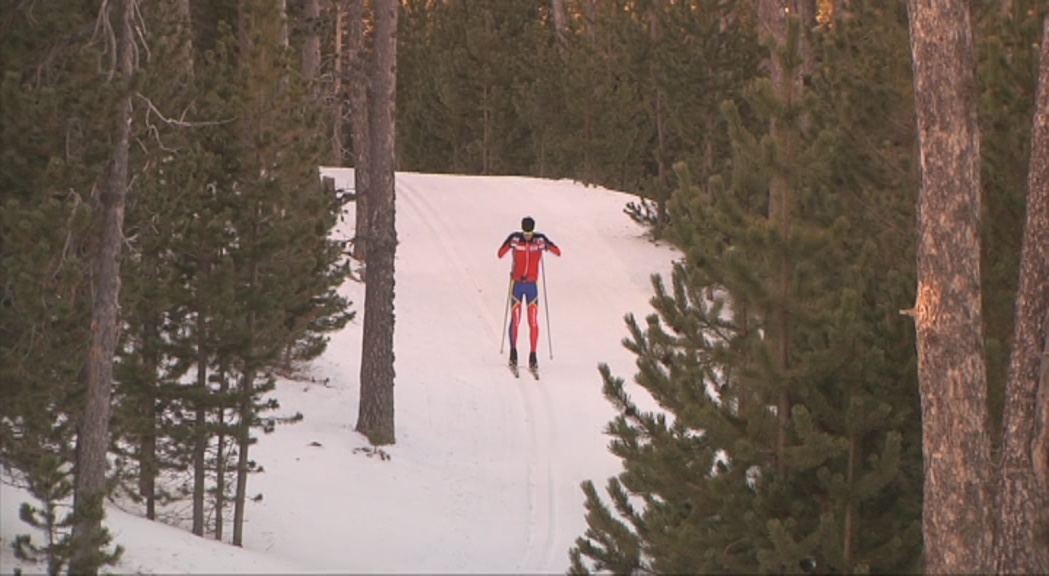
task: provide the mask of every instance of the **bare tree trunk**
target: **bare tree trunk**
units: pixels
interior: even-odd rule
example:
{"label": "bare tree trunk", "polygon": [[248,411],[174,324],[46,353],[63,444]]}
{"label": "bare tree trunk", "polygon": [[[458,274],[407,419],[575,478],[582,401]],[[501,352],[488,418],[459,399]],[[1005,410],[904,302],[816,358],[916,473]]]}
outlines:
{"label": "bare tree trunk", "polygon": [[843,542],[842,553],[844,561],[844,569],[849,572],[853,564],[853,548],[856,538],[856,532],[859,525],[858,510],[856,503],[856,472],[857,460],[860,456],[859,432],[853,431],[849,433],[846,478],[846,498],[843,525]]}
{"label": "bare tree trunk", "polygon": [[216,409],[216,414],[218,429],[215,451],[216,455],[215,468],[216,481],[214,511],[214,540],[222,542],[224,535],[224,516],[226,481],[226,448],[227,442],[226,427],[225,400],[228,396],[229,389],[228,370],[228,360],[222,359],[219,365],[219,398],[223,399],[221,404]]}
{"label": "bare tree trunk", "polygon": [[[667,149],[666,120],[664,112],[664,102],[665,98],[664,89],[661,83],[661,78],[651,77],[654,118],[653,119],[656,136],[656,143],[655,158],[657,170],[657,181],[659,185],[657,193],[657,220],[660,228],[667,218],[666,209],[666,202],[670,188],[667,160],[668,154]],[[658,45],[661,40],[662,32],[660,25],[663,0],[653,0],[649,6],[649,27],[650,39],[653,45]]]}
{"label": "bare tree trunk", "polygon": [[238,397],[237,447],[238,451],[238,458],[236,470],[236,486],[235,490],[232,544],[239,547],[243,546],[243,525],[245,517],[247,486],[249,467],[249,454],[251,422],[253,411],[251,405],[252,399],[252,388],[254,384],[255,374],[253,370],[249,370],[241,375],[240,390]]}
{"label": "bare tree trunk", "polygon": [[347,44],[346,48],[349,71],[348,101],[350,109],[351,136],[353,151],[354,183],[356,210],[355,222],[354,257],[362,262],[367,260],[369,239],[371,234],[369,218],[370,209],[369,204],[372,193],[369,115],[368,76],[366,69],[367,48],[363,25],[365,14],[365,0],[349,0],[347,17],[348,25]]}
{"label": "bare tree trunk", "polygon": [[802,60],[802,64],[799,76],[799,82],[803,78],[811,76],[815,70],[815,55],[810,40],[811,31],[816,26],[818,9],[817,0],[795,0],[795,9],[801,25],[799,44],[799,54]]}
{"label": "bare tree trunk", "polygon": [[357,429],[375,446],[395,443],[394,408],[394,268],[397,240],[395,222],[395,166],[396,54],[398,0],[376,0],[372,89],[369,100],[372,161],[371,236],[369,251],[369,268],[365,299],[361,377],[361,388]]}
{"label": "bare tree trunk", "polygon": [[[243,526],[246,509],[247,482],[250,463],[248,456],[251,440],[251,430],[255,413],[253,402],[253,392],[255,380],[257,375],[254,357],[256,345],[255,340],[258,328],[255,310],[250,310],[247,316],[247,354],[242,356],[247,365],[243,366],[236,404],[237,416],[236,438],[238,454],[238,460],[236,470],[236,483],[234,501],[232,545],[243,546]],[[248,235],[248,245],[256,245],[260,236],[259,227],[263,211],[260,205],[256,204],[254,211],[256,216]],[[253,259],[249,265],[250,274],[248,288],[249,293],[259,285],[260,279],[259,263]]]}
{"label": "bare tree trunk", "polygon": [[196,336],[197,356],[196,379],[197,397],[195,401],[194,412],[195,419],[193,433],[194,440],[193,461],[192,533],[198,536],[204,536],[204,506],[206,495],[206,450],[207,446],[206,415],[207,408],[204,401],[208,393],[207,378],[208,356],[207,350],[205,317],[201,301],[198,305],[196,324]]}
{"label": "bare tree trunk", "polygon": [[596,30],[597,22],[597,0],[586,0],[585,7],[587,26],[587,39],[590,47],[595,47],[597,40]]}
{"label": "bare tree trunk", "polygon": [[565,39],[567,28],[564,0],[552,0],[551,9],[556,38],[558,42],[559,47],[563,52],[565,45]]}
{"label": "bare tree trunk", "polygon": [[[305,0],[304,13],[306,21],[307,32],[304,41],[302,52],[302,70],[303,76],[308,82],[315,83],[319,80],[320,73],[321,50],[320,29],[321,14],[320,5],[320,0]],[[315,99],[319,93],[318,89],[314,88]]]}
{"label": "bare tree trunk", "polygon": [[160,338],[158,326],[160,320],[152,313],[144,324],[143,348],[144,368],[143,372],[151,379],[147,384],[148,387],[140,401],[140,409],[147,423],[141,433],[138,458],[139,462],[139,492],[146,505],[146,518],[152,520],[156,518],[156,478],[158,474],[158,465],[156,453],[157,439],[157,378],[160,362],[160,354],[158,348],[158,342]]}
{"label": "bare tree trunk", "polygon": [[345,94],[343,78],[344,70],[344,39],[346,24],[347,0],[335,0],[335,10],[333,76],[332,139],[331,163],[335,166],[344,166],[345,156],[343,138],[345,123],[343,119]]}
{"label": "bare tree trunk", "polygon": [[[763,41],[770,47],[771,51],[768,67],[772,88],[785,106],[794,100],[795,81],[788,77],[782,61],[777,55],[787,43],[787,9],[780,0],[761,0],[758,7]],[[785,303],[789,297],[791,273],[791,262],[784,256],[780,262],[778,278],[774,280],[781,303],[777,309],[767,311],[767,339],[774,350],[778,368],[785,374],[789,369],[789,340],[790,320]],[[790,184],[781,172],[772,175],[769,185],[769,197],[768,218],[771,226],[775,227],[784,238],[789,234],[791,213],[790,206]],[[785,379],[781,384],[776,406],[777,410],[777,431],[775,456],[777,474],[786,474],[786,450],[788,442],[791,406],[791,398],[788,383]],[[769,127],[771,139],[781,145],[785,144],[785,133],[791,128],[783,126],[773,117]],[[790,158],[791,150],[782,150],[783,157]]]}
{"label": "bare tree trunk", "polygon": [[[1034,470],[1044,494],[1048,491],[1045,487],[1049,487],[1049,337],[1046,337],[1042,355],[1042,362],[1036,401],[1037,411],[1034,424],[1034,438],[1032,439],[1031,450]],[[1043,334],[1049,334],[1049,315],[1047,315],[1043,327]],[[1045,532],[1043,532],[1043,542],[1045,542]],[[1048,529],[1043,525],[1043,530]]]}
{"label": "bare tree trunk", "polygon": [[932,574],[989,573],[992,539],[990,512],[993,501],[989,488],[990,443],[987,427],[987,392],[981,303],[979,230],[980,218],[980,151],[976,104],[974,53],[968,1],[962,0],[908,0],[920,156],[921,184],[918,205],[918,296],[913,313],[917,334],[918,370],[922,411],[924,471],[923,525],[925,572]]}
{"label": "bare tree trunk", "polygon": [[116,53],[115,78],[123,85],[124,93],[118,103],[109,176],[101,191],[101,227],[92,270],[92,306],[91,339],[86,368],[86,385],[84,409],[78,426],[74,488],[74,523],[72,529],[70,572],[80,574],[97,574],[103,534],[104,500],[105,494],[113,363],[118,336],[118,310],[121,284],[120,271],[125,206],[129,179],[129,152],[132,112],[132,103],[129,88],[134,69],[132,21],[136,0],[118,0],[113,3],[112,13],[102,16],[108,20],[112,14],[118,20],[114,26]]}
{"label": "bare tree trunk", "polygon": [[1002,429],[1001,461],[998,470],[998,513],[996,527],[995,572],[1014,574],[1049,574],[1049,487],[1035,469],[1037,445],[1037,399],[1043,363],[1042,353],[1047,347],[1046,320],[1049,313],[1049,176],[1049,39],[1049,15],[1043,24],[1039,83],[1032,132],[1026,215],[1020,265],[1020,275]]}
{"label": "bare tree trunk", "polygon": [[290,38],[288,25],[287,8],[287,0],[279,0],[279,12],[281,21],[280,34],[279,38],[281,45],[286,48],[290,47]]}

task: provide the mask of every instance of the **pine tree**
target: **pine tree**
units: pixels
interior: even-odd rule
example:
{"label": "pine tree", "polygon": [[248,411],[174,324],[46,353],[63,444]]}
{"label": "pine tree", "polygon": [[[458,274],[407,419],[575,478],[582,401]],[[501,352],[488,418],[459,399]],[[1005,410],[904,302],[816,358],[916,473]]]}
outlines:
{"label": "pine tree", "polygon": [[97,236],[92,241],[91,310],[91,335],[89,352],[85,362],[85,391],[84,404],[77,426],[76,463],[74,470],[74,510],[71,540],[72,552],[70,572],[95,574],[106,560],[103,548],[110,538],[102,524],[107,486],[109,435],[114,362],[120,325],[119,306],[121,291],[121,262],[126,201],[130,184],[129,152],[131,144],[132,96],[130,88],[135,76],[133,17],[137,7],[136,0],[121,0],[110,10],[103,8],[102,18],[112,25],[111,40],[115,53],[111,73],[115,79],[113,103],[116,113],[112,115],[111,149],[104,178],[99,183],[99,199],[97,217]]}
{"label": "pine tree", "polygon": [[237,481],[233,525],[233,544],[241,544],[248,471],[254,468],[248,455],[251,429],[274,422],[260,415],[277,407],[275,400],[264,398],[273,385],[272,372],[291,351],[305,359],[324,349],[314,335],[341,326],[349,318],[344,312],[347,302],[334,291],[347,273],[337,245],[329,244],[328,233],[335,222],[339,207],[334,198],[325,197],[316,168],[323,152],[322,140],[317,138],[318,110],[308,105],[309,92],[290,70],[289,54],[281,42],[280,18],[275,18],[276,3],[241,5],[238,35],[242,49],[238,58],[236,116],[246,120],[234,124],[233,138],[240,142],[233,193],[239,196],[243,208],[230,219],[237,246],[230,250],[234,299],[229,302],[233,315],[226,319],[225,335],[236,382]]}
{"label": "pine tree", "polygon": [[[867,175],[854,173],[848,163],[862,163],[879,150],[859,147],[836,117],[816,113],[837,103],[814,91],[796,102],[777,100],[767,82],[756,82],[743,105],[725,105],[734,150],[731,177],[694,184],[685,165],[678,168],[679,187],[670,205],[671,231],[687,256],[675,267],[670,287],[655,279],[654,313],[643,323],[629,318],[630,337],[624,342],[638,357],[637,383],[661,406],[659,412],[644,413],[630,400],[623,383],[604,370],[605,393],[620,414],[610,426],[613,452],[623,459],[625,471],[617,478],[630,500],[609,488],[618,515],[599,514],[573,552],[575,569],[586,570],[580,556],[589,556],[600,570],[606,558],[636,558],[628,569],[659,572],[770,571],[899,571],[916,569],[920,548],[920,478],[913,475],[921,456],[913,450],[915,413],[913,351],[907,345],[906,324],[892,319],[899,305],[883,288],[899,293],[909,274],[907,262],[899,263],[899,232],[906,224],[894,203],[868,205],[868,195],[899,169],[898,158]],[[779,172],[791,192],[791,227],[786,233],[769,221],[768,181]],[[787,370],[778,365],[767,325],[785,309],[791,317]],[[840,40],[875,25],[898,31],[898,12],[868,11]],[[782,127],[777,136],[750,130],[744,113]],[[791,412],[785,428],[776,411],[784,385],[790,388]],[[775,290],[782,259],[792,263],[788,293]],[[592,488],[588,489],[587,510],[603,509]],[[826,80],[840,91],[851,76],[840,74]],[[781,53],[788,79],[793,65],[789,45]],[[883,247],[869,239],[881,235],[894,240]],[[807,131],[798,121],[805,116],[814,119]],[[639,501],[645,505],[636,511],[621,504]],[[857,109],[851,124],[864,118]],[[889,98],[889,111],[900,102]],[[836,56],[858,57],[846,50]],[[862,205],[863,219],[853,218]]]}
{"label": "pine tree", "polygon": [[39,500],[42,507],[38,508],[24,502],[19,510],[19,517],[25,524],[42,532],[46,543],[40,545],[34,544],[32,536],[24,534],[18,535],[13,544],[16,557],[20,560],[34,562],[43,559],[47,564],[47,573],[52,576],[60,574],[69,561],[71,554],[69,532],[71,522],[68,514],[62,514],[61,507],[72,496],[73,487],[69,472],[63,469],[62,460],[53,455],[41,457],[34,469],[26,476],[28,492]]}
{"label": "pine tree", "polygon": [[[248,458],[251,430],[271,431],[276,423],[297,419],[264,414],[279,407],[267,394],[274,388],[273,372],[293,375],[295,366],[323,352],[327,334],[353,317],[348,302],[335,291],[348,273],[341,244],[328,238],[341,206],[333,193],[322,189],[316,167],[323,150],[308,84],[299,82],[291,68],[291,52],[280,45],[280,27],[246,29],[267,48],[254,53],[262,58],[252,63],[235,57],[233,29],[201,11],[194,20],[197,29],[216,30],[205,37],[213,50],[192,52],[192,67],[182,64],[184,42],[175,25],[161,19],[150,26],[169,42],[158,48],[144,74],[152,103],[146,116],[137,193],[131,206],[132,253],[129,262],[127,325],[120,366],[118,448],[137,462],[126,471],[136,475],[148,517],[179,494],[180,470],[190,470],[184,484],[192,495],[192,532],[204,536],[206,514],[212,511],[214,537],[223,539],[226,507],[237,506],[237,464],[248,473],[258,467]],[[230,121],[239,116],[252,118],[273,129],[258,139],[250,126]],[[178,119],[163,118],[163,110],[182,110]],[[235,512],[234,535],[243,516],[243,505]],[[281,75],[287,80],[270,83],[265,75]],[[278,96],[266,96],[260,84]]]}
{"label": "pine tree", "polygon": [[[88,328],[88,262],[84,257],[93,214],[89,204],[101,153],[96,143],[103,140],[90,118],[100,110],[101,91],[84,78],[83,69],[93,61],[93,52],[83,47],[95,15],[86,10],[55,11],[34,19],[29,11],[15,8],[0,15],[4,39],[0,130],[4,152],[0,157],[0,391],[0,456],[6,464],[25,471],[33,470],[44,453],[39,448],[46,445],[62,446],[67,458],[74,434],[69,417],[77,408],[76,384],[85,359]],[[38,63],[38,68],[28,69],[26,62]]]}
{"label": "pine tree", "polygon": [[186,221],[181,210],[186,198],[187,175],[201,170],[191,152],[195,122],[186,114],[194,109],[192,105],[194,60],[187,3],[173,3],[142,12],[152,36],[151,57],[140,65],[141,90],[135,112],[135,141],[140,144],[131,151],[136,185],[129,195],[125,235],[132,239],[123,265],[122,334],[114,376],[118,386],[114,400],[113,447],[121,456],[121,492],[135,501],[144,501],[146,518],[157,519],[157,507],[176,498],[157,480],[162,472],[183,469],[187,462],[179,457],[176,427],[163,425],[173,402],[168,389],[175,387],[191,366],[185,361],[185,337],[182,332],[188,288],[174,262],[178,249],[171,246],[183,240]]}
{"label": "pine tree", "polygon": [[[636,190],[642,199],[628,205],[627,210],[634,220],[649,226],[658,238],[667,224],[666,206],[672,187],[671,164],[686,161],[690,171],[701,182],[727,169],[730,148],[726,119],[718,110],[722,102],[736,96],[757,73],[761,51],[752,25],[753,15],[746,6],[735,6],[717,1],[687,3],[666,3],[650,14],[650,26],[657,30],[644,57],[647,62],[642,67],[650,71],[651,79],[647,83],[658,85],[658,109],[649,113],[658,123],[655,158],[648,163],[661,167]],[[649,98],[651,108],[657,98]]]}

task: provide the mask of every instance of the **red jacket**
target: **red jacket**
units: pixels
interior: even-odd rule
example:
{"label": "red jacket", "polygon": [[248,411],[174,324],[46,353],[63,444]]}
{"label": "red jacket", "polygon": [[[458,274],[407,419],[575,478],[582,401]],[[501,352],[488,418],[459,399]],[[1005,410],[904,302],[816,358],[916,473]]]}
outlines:
{"label": "red jacket", "polygon": [[513,266],[510,274],[515,282],[529,282],[533,283],[537,281],[542,252],[548,250],[559,256],[562,255],[559,247],[543,234],[539,233],[532,234],[531,238],[526,238],[524,232],[515,232],[510,234],[498,250],[498,257],[502,258],[508,251],[513,250]]}

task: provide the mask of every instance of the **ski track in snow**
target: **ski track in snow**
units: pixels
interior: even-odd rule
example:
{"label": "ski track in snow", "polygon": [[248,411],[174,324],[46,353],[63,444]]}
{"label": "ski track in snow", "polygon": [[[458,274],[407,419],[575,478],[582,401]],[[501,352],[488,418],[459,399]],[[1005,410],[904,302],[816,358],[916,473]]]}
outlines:
{"label": "ski track in snow", "polygon": [[[488,179],[492,195],[462,194],[440,175],[399,173],[396,182],[399,232],[398,295],[428,289],[449,297],[448,310],[429,316],[432,322],[454,322],[464,339],[461,351],[448,342],[435,343],[437,361],[482,375],[469,381],[474,394],[499,395],[506,411],[494,430],[479,430],[512,448],[496,458],[507,459],[524,477],[508,483],[501,501],[491,501],[488,522],[498,526],[501,506],[526,511],[527,523],[501,526],[503,560],[495,567],[499,571],[546,573],[566,570],[568,546],[585,530],[580,482],[587,478],[599,484],[617,469],[614,458],[602,449],[603,428],[613,414],[609,405],[595,411],[592,398],[601,396],[596,364],[607,361],[617,375],[628,377],[632,358],[619,343],[625,332],[622,317],[629,312],[648,314],[643,302],[651,292],[649,276],[653,272],[668,272],[673,250],[655,251],[621,209],[630,196],[621,195],[622,203],[609,202],[610,191],[543,179],[505,177]],[[537,382],[525,369],[517,380],[506,370],[507,350],[505,327],[509,258],[497,259],[496,249],[526,214],[535,217],[538,228],[563,248],[564,256],[544,255],[544,271],[539,288],[541,333],[537,348],[542,378]],[[434,401],[445,403],[445,418],[473,419],[474,396],[449,398],[435,394]],[[398,315],[398,332],[440,331],[414,311]],[[517,345],[523,360],[528,350],[528,329],[522,326]],[[466,564],[452,568],[476,570],[478,565]],[[469,526],[458,527],[465,537],[471,535]],[[414,335],[405,339],[418,349]],[[414,296],[405,296],[405,305],[414,302]],[[653,259],[654,254],[666,255],[661,261]],[[413,269],[400,265],[402,257]],[[563,342],[565,354],[555,349]]]}
{"label": "ski track in snow", "polygon": [[[526,429],[516,431],[525,435],[528,448],[528,497],[529,518],[527,543],[517,563],[517,569],[541,569],[555,563],[554,537],[557,533],[558,503],[552,445],[556,430],[550,398],[544,386],[551,383],[545,380],[535,381],[530,374],[522,370],[521,378],[514,379],[518,394],[526,411]],[[494,344],[507,337],[503,332],[503,319],[495,319],[488,309],[489,301],[482,296],[484,283],[459,255],[468,239],[456,237],[461,227],[448,220],[457,216],[453,211],[437,211],[426,196],[436,193],[422,191],[407,178],[401,178],[397,183],[398,205],[408,209],[411,216],[418,217],[442,248],[442,253],[450,266],[448,272],[455,280],[464,294],[474,295],[469,300],[470,308],[486,327]],[[519,334],[518,347],[524,357],[528,336],[527,327],[523,326]],[[493,259],[501,238],[493,238],[491,251]],[[498,358],[492,364],[499,369],[505,358]],[[489,276],[492,270],[486,269],[482,273]]]}

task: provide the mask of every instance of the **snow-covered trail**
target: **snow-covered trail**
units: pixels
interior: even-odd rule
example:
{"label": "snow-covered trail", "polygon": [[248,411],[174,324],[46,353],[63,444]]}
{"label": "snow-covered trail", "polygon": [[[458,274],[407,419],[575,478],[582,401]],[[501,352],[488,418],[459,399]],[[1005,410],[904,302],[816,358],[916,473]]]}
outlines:
{"label": "snow-covered trail", "polygon": [[[397,267],[397,317],[396,354],[408,362],[398,362],[397,398],[423,398],[434,425],[462,427],[459,444],[468,451],[435,462],[488,480],[495,492],[474,494],[484,513],[462,517],[468,526],[448,525],[451,532],[466,536],[486,525],[504,535],[506,549],[498,554],[500,563],[473,563],[486,553],[463,551],[468,564],[435,568],[529,572],[562,571],[567,565],[567,549],[585,528],[580,482],[589,477],[601,484],[619,465],[608,453],[602,430],[614,413],[602,396],[596,365],[606,360],[623,375],[632,374],[632,359],[619,343],[625,332],[622,317],[629,311],[647,313],[651,273],[667,269],[673,253],[652,245],[622,211],[629,196],[570,183],[523,178],[479,178],[488,190],[479,196],[476,185],[460,190],[455,181],[439,175],[401,173],[397,178],[399,247]],[[526,214],[536,219],[537,227],[563,248],[564,257],[544,256],[546,289],[540,288],[541,305],[539,355],[543,380],[512,379],[505,368],[504,330],[509,259],[497,260],[496,249]],[[399,410],[398,424],[404,435],[397,451],[412,447],[414,418]],[[526,525],[507,525],[506,518],[518,518],[521,506],[527,507]],[[528,348],[527,329],[522,330],[517,344],[523,358]],[[498,414],[478,415],[478,406],[503,406]],[[419,446],[420,457],[432,447]]]}
{"label": "snow-covered trail", "polygon": [[[601,485],[620,468],[602,431],[615,413],[602,395],[597,364],[607,362],[615,374],[628,379],[634,373],[633,356],[622,347],[625,313],[650,314],[650,274],[668,272],[674,251],[651,243],[622,211],[631,196],[569,182],[510,177],[473,177],[398,173],[395,356],[396,444],[382,449],[389,459],[364,451],[368,444],[354,429],[357,418],[364,285],[348,281],[340,291],[352,300],[359,317],[332,337],[327,351],[308,367],[313,382],[280,380],[276,392],[283,416],[301,412],[305,420],[260,437],[250,456],[265,470],[249,479],[244,550],[220,546],[125,514],[111,513],[106,520],[128,551],[121,572],[146,573],[258,571],[355,573],[563,573],[568,566],[568,550],[586,528],[580,482],[590,479]],[[542,335],[538,350],[543,380],[511,377],[502,353],[509,261],[495,257],[498,247],[526,214],[563,249],[563,257],[545,254],[547,290],[540,289]],[[5,486],[0,518],[1,546],[20,531],[16,510],[23,494]],[[326,169],[340,187],[352,187],[352,170]],[[523,326],[517,348],[527,354],[528,330]],[[341,234],[352,235],[352,205]],[[546,338],[552,335],[553,358]]]}
{"label": "snow-covered trail", "polygon": [[[651,272],[666,272],[674,255],[670,249],[653,245],[622,211],[630,196],[573,183],[513,177],[471,177],[397,173],[398,248],[395,295],[395,388],[397,444],[387,448],[388,462],[354,453],[364,442],[351,432],[355,419],[364,286],[350,283],[346,288],[360,314],[356,323],[334,336],[329,350],[313,367],[316,376],[330,379],[329,387],[302,387],[303,407],[324,404],[328,413],[306,414],[306,421],[262,439],[255,455],[272,470],[253,481],[259,491],[300,467],[301,502],[262,504],[248,514],[262,525],[295,525],[294,508],[315,505],[343,511],[349,524],[257,535],[254,546],[320,569],[350,568],[354,571],[532,573],[564,572],[568,565],[568,550],[585,529],[581,481],[591,478],[601,485],[620,465],[608,451],[603,429],[614,414],[602,395],[596,365],[607,361],[618,375],[633,374],[633,358],[622,346],[625,313],[647,314]],[[509,261],[496,259],[497,248],[526,214],[563,249],[563,257],[545,256],[547,286],[540,319],[542,334],[538,350],[543,380],[535,381],[526,372],[517,380],[507,370],[504,326]],[[285,454],[314,441],[323,447],[303,448],[294,462],[266,462],[267,454]],[[352,187],[352,171],[330,170],[339,187]],[[280,393],[285,410],[297,410],[294,391]],[[517,345],[524,358],[529,346],[524,326]],[[347,558],[346,564],[319,563],[342,552]],[[385,487],[365,494],[354,490],[357,485]],[[317,402],[317,394],[331,396],[330,401]]]}

